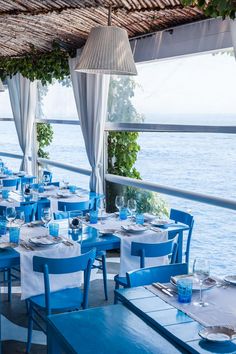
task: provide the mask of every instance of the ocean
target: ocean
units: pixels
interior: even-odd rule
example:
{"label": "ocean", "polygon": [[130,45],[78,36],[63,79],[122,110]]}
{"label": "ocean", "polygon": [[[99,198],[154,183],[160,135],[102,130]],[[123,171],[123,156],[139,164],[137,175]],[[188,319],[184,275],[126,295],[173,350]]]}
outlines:
{"label": "ocean", "polygon": [[[141,147],[136,166],[144,180],[150,181],[165,185],[236,200],[236,136],[228,134],[199,134],[177,133],[141,133],[138,141]],[[191,263],[195,257],[200,256],[209,259],[212,273],[220,275],[236,273],[236,264],[235,260],[236,248],[236,215],[234,211],[169,196],[163,195],[169,206],[190,212],[194,215],[195,221],[192,239],[191,252]],[[75,165],[80,167],[89,168],[87,160],[81,132],[79,126],[63,125],[53,125],[54,133],[54,141],[48,150],[51,159]],[[1,122],[0,139],[0,151],[20,153],[14,126],[12,122]],[[88,177],[57,169],[52,169],[61,181],[67,175],[71,182],[83,187],[88,187]],[[15,169],[19,168],[19,160],[4,158],[10,168]]]}

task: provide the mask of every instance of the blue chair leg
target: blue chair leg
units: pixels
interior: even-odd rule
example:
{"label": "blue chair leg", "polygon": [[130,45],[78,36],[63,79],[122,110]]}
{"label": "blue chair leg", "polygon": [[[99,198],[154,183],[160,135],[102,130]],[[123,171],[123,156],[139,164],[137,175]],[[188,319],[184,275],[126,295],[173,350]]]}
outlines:
{"label": "blue chair leg", "polygon": [[11,288],[12,284],[11,273],[11,269],[8,269],[7,272],[7,276],[8,292],[8,302],[11,302],[12,296]]}
{"label": "blue chair leg", "polygon": [[106,257],[104,254],[102,257],[102,265],[103,277],[104,291],[105,295],[105,299],[108,300],[108,296],[107,283],[107,276],[106,261]]}
{"label": "blue chair leg", "polygon": [[28,335],[27,339],[26,354],[28,354],[30,353],[32,337],[33,325],[33,311],[32,306],[29,302],[28,304],[29,308],[28,309]]}

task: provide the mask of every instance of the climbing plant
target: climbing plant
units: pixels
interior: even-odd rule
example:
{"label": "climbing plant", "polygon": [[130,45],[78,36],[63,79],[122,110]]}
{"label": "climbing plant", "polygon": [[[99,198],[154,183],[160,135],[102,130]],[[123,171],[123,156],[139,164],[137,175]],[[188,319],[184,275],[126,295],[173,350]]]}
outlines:
{"label": "climbing plant", "polygon": [[44,148],[48,146],[52,143],[53,139],[53,130],[51,125],[46,123],[37,123],[37,132],[38,150],[38,157],[43,158],[49,158],[49,153],[44,150]]}
{"label": "climbing plant", "polygon": [[185,6],[196,6],[203,11],[206,16],[209,17],[216,17],[220,16],[224,18],[228,16],[232,19],[236,18],[235,17],[236,9],[236,1],[234,0],[182,0],[182,4]]}
{"label": "climbing plant", "polygon": [[12,76],[18,72],[19,72],[25,77],[31,80],[40,80],[44,86],[48,83],[52,83],[53,79],[62,80],[69,75],[69,69],[68,60],[69,56],[73,56],[73,52],[69,53],[66,51],[61,49],[58,43],[54,42],[52,45],[52,50],[49,52],[38,52],[32,45],[31,51],[22,57],[0,57],[0,76],[3,81],[7,76]]}

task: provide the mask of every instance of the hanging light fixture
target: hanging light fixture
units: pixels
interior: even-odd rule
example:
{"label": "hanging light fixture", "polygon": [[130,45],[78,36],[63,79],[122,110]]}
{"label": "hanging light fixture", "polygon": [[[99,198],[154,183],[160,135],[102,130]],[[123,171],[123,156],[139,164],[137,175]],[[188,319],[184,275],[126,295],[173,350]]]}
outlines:
{"label": "hanging light fixture", "polygon": [[133,57],[128,37],[127,30],[117,27],[111,25],[111,6],[109,9],[108,22],[108,26],[101,26],[92,28],[89,35],[83,50],[78,64],[75,69],[76,71],[80,72],[96,74],[132,75],[137,75],[137,71]]}
{"label": "hanging light fixture", "polygon": [[0,92],[4,92],[5,90],[4,86],[1,79],[0,80]]}

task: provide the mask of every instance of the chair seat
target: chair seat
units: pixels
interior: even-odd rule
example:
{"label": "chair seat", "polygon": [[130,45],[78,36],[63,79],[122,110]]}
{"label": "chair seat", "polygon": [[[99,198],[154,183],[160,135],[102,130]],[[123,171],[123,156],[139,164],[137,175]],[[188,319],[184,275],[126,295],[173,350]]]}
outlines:
{"label": "chair seat", "polygon": [[118,275],[117,274],[114,278],[114,281],[120,285],[124,287],[127,287],[127,278],[125,277],[121,277]]}
{"label": "chair seat", "polygon": [[[54,310],[66,310],[64,311],[75,309],[79,309],[81,306],[83,300],[83,296],[82,291],[78,288],[69,288],[67,289],[61,290],[54,292],[51,293],[50,297],[51,305],[51,309]],[[45,300],[45,296],[46,295],[42,294],[40,295],[34,296],[29,299],[30,302],[34,305],[41,308],[46,308]]]}

